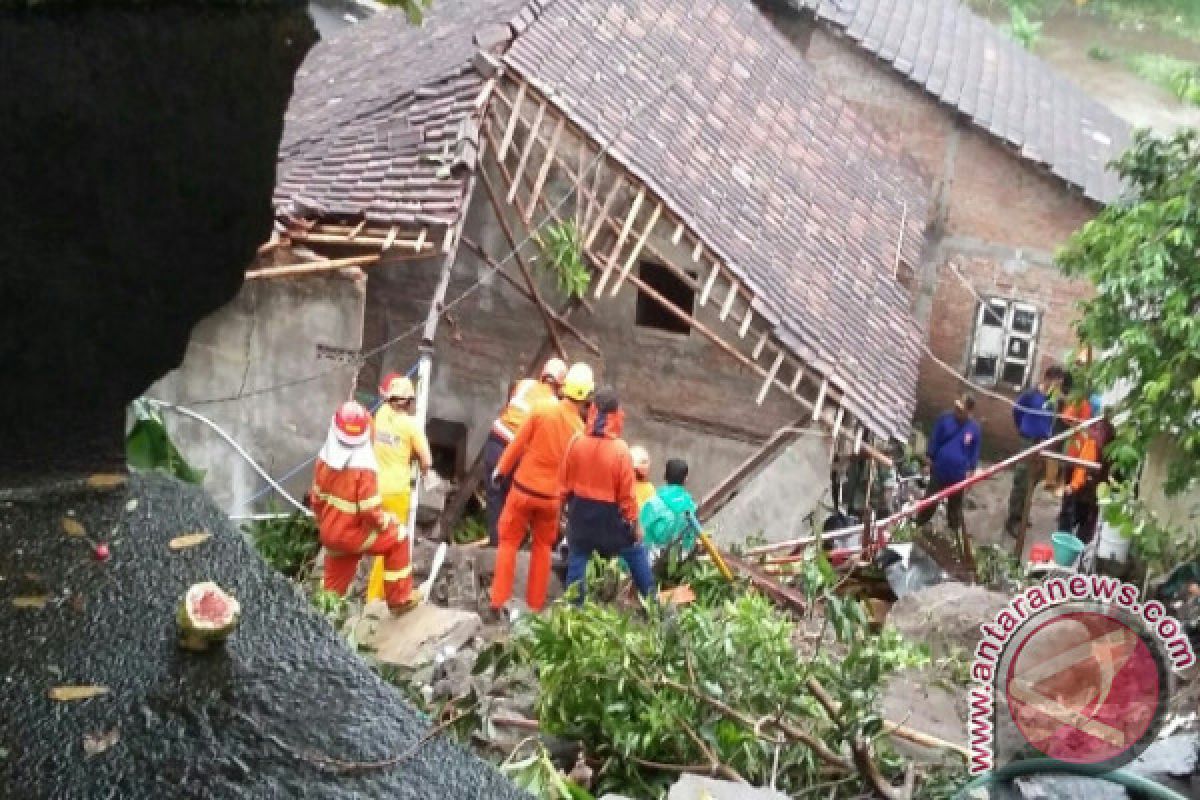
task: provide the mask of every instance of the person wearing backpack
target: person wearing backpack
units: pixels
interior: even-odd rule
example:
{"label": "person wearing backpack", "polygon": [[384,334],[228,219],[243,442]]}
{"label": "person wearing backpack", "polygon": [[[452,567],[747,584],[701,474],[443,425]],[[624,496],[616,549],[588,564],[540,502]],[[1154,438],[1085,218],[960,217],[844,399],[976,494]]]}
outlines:
{"label": "person wearing backpack", "polygon": [[697,507],[692,497],[684,487],[688,476],[689,467],[686,461],[676,458],[668,460],[665,466],[665,483],[641,509],[640,520],[644,536],[644,541],[653,562],[663,550],[675,543],[679,543],[685,556],[694,547],[700,526],[695,514]]}
{"label": "person wearing backpack", "polygon": [[[926,497],[931,497],[947,487],[961,482],[978,468],[981,443],[981,429],[973,417],[975,398],[971,393],[964,393],[957,399],[953,410],[943,413],[936,421],[928,443],[926,458],[931,470],[931,478]],[[959,491],[946,499],[948,520],[952,530],[961,533],[963,526],[963,492]],[[927,526],[936,512],[938,504],[931,504],[916,516],[917,525]]]}

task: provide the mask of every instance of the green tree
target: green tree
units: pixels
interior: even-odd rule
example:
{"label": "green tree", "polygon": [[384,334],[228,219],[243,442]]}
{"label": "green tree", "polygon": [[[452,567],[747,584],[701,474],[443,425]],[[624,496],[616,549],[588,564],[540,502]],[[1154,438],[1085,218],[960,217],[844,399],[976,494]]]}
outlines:
{"label": "green tree", "polygon": [[[1057,258],[1067,275],[1086,277],[1097,289],[1094,297],[1083,304],[1076,325],[1080,340],[1092,347],[1095,357],[1085,377],[1092,387],[1124,391],[1113,412],[1120,416],[1116,439],[1106,452],[1127,480],[1134,476],[1144,453],[1153,441],[1165,435],[1177,441],[1180,455],[1169,466],[1166,493],[1177,494],[1200,476],[1200,304],[1200,138],[1191,128],[1164,140],[1139,130],[1130,149],[1112,164],[1125,183],[1126,196],[1076,233]],[[1119,506],[1131,510],[1130,492],[1118,490]]]}

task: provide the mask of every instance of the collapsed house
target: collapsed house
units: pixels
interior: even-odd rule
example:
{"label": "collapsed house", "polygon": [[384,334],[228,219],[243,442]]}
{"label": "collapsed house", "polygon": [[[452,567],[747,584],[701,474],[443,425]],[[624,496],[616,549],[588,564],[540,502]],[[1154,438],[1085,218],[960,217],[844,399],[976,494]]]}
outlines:
{"label": "collapsed house", "polygon": [[[429,348],[428,428],[442,473],[465,480],[512,379],[531,372],[549,354],[587,361],[623,394],[630,441],[645,443],[659,465],[670,455],[689,459],[696,491],[712,488],[779,428],[813,428],[823,435],[799,437],[808,456],[795,462],[785,503],[812,507],[825,488],[831,437],[848,452],[909,435],[921,340],[900,275],[918,262],[926,197],[900,153],[844,103],[830,96],[760,11],[749,3],[728,0],[701,9],[683,3],[569,2],[530,5],[469,3],[434,9],[422,29],[411,28],[401,14],[384,13],[316,49],[299,74],[281,152],[276,202],[284,241],[320,255],[331,269],[354,257],[369,257],[363,343],[367,351],[386,345],[359,375],[368,391],[386,372],[411,370],[422,342]],[[565,299],[538,265],[546,238],[573,229],[593,275],[584,297]]]}

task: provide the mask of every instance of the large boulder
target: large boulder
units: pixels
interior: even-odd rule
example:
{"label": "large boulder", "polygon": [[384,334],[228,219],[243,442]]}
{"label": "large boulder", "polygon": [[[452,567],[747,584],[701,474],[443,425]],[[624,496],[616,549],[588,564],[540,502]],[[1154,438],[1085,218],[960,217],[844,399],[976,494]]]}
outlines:
{"label": "large boulder", "polygon": [[181,361],[193,323],[232,299],[257,248],[270,234],[276,156],[294,72],[317,36],[302,0],[209,0],[78,2],[63,0],[6,0],[0,4],[0,214],[7,232],[0,252],[0,361],[5,369],[0,397],[1,485],[14,479],[121,463],[125,406],[151,383]]}
{"label": "large boulder", "polygon": [[891,609],[888,620],[899,632],[912,641],[928,643],[935,655],[965,655],[970,659],[981,636],[980,625],[992,622],[997,614],[1007,605],[1011,598],[1006,595],[980,586],[948,581],[906,595],[898,600]]}

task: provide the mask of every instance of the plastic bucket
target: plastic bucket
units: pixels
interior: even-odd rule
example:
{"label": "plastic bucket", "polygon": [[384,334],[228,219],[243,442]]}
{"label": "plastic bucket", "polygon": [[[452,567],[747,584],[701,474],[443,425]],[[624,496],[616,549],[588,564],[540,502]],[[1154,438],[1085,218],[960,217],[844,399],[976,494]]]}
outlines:
{"label": "plastic bucket", "polygon": [[1053,551],[1050,545],[1043,543],[1033,544],[1030,550],[1030,561],[1034,563],[1047,563],[1051,561],[1053,557]]}
{"label": "plastic bucket", "polygon": [[1121,536],[1119,530],[1103,522],[1099,530],[1096,557],[1123,563],[1127,560],[1131,543],[1131,539]]}
{"label": "plastic bucket", "polygon": [[1052,534],[1051,539],[1055,561],[1059,566],[1068,567],[1073,566],[1085,547],[1084,543],[1077,537],[1069,533],[1060,531]]}

